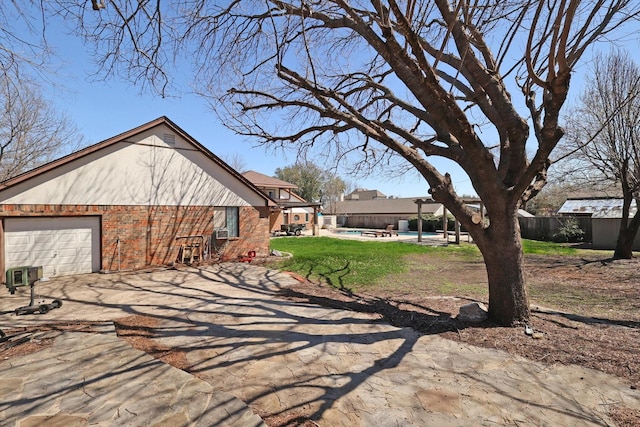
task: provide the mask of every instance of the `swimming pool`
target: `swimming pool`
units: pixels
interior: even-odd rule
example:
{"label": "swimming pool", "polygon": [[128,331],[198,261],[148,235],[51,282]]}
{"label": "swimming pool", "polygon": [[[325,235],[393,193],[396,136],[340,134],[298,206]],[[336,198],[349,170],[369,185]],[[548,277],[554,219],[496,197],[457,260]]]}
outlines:
{"label": "swimming pool", "polygon": [[[341,234],[360,235],[363,230],[371,230],[369,229],[337,229],[333,232]],[[418,231],[399,231],[398,234],[400,236],[413,236],[418,237]],[[436,235],[439,233],[431,232],[423,232],[422,234],[423,236],[428,235]],[[379,230],[382,231],[384,230]]]}

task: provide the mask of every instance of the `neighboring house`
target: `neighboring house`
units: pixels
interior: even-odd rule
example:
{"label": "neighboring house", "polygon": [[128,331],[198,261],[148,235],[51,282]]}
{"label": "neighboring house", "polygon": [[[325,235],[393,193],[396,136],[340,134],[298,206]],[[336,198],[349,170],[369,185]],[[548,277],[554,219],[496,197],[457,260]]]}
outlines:
{"label": "neighboring house", "polygon": [[294,192],[298,187],[294,184],[253,171],[243,172],[242,175],[276,203],[279,209],[273,210],[270,216],[270,223],[269,227],[271,232],[280,231],[283,224],[304,224],[309,229],[313,229],[313,225],[318,211],[321,204],[308,202]]}
{"label": "neighboring house", "polygon": [[276,201],[288,201],[292,200],[293,190],[299,188],[295,185],[282,180],[259,173],[251,170],[252,171],[243,172],[242,175],[259,189],[273,200]]}
{"label": "neighboring house", "polygon": [[[360,228],[384,228],[391,223],[398,229],[398,221],[407,220],[411,218],[416,218],[418,213],[418,206],[416,202],[416,198],[383,198],[353,199],[347,200],[346,196],[344,201],[335,202],[335,213],[338,225],[342,226]],[[443,205],[434,201],[425,200],[422,204],[422,217],[429,215],[442,216],[444,211]],[[376,194],[383,194],[374,190]],[[367,194],[374,194],[370,192]]]}
{"label": "neighboring house", "polygon": [[[592,246],[595,249],[615,249],[617,238],[619,233],[620,223],[622,216],[623,198],[598,198],[573,198],[567,199],[557,213],[562,216],[581,217],[587,217],[591,219]],[[636,202],[632,201],[630,209],[629,218],[633,217],[637,211]],[[637,235],[634,243],[633,250],[640,250],[640,235]]]}
{"label": "neighboring house", "polygon": [[183,243],[198,245],[201,261],[211,258],[232,259],[251,250],[262,256],[269,252],[269,213],[276,205],[250,182],[195,140],[166,117],[162,117],[141,126],[37,168],[0,184],[0,269],[27,265],[44,267],[44,275],[49,276],[132,269],[169,264],[175,261]]}
{"label": "neighboring house", "polygon": [[344,196],[344,200],[359,200],[361,201],[379,199],[384,199],[388,198],[384,194],[377,190],[369,190],[362,188],[358,188],[353,191],[347,195]]}

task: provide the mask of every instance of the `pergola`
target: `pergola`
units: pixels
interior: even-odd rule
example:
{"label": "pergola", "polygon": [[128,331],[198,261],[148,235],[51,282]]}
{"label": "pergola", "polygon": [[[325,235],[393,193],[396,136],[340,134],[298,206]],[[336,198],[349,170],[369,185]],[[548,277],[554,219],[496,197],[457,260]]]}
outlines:
{"label": "pergola", "polygon": [[[479,213],[473,216],[472,219],[476,224],[484,221],[484,207],[481,199],[477,198],[463,198],[463,202],[466,204],[479,204]],[[426,203],[430,203],[434,201],[430,199],[416,199],[413,201],[417,204],[418,210],[417,226],[418,232],[418,242],[422,242],[422,205]],[[443,238],[448,241],[450,232],[448,230],[447,209],[443,204]],[[455,220],[455,230],[453,233],[455,237],[455,243],[460,244],[460,224],[456,217]]]}
{"label": "pergola", "polygon": [[288,201],[286,202],[277,200],[276,202],[279,209],[284,210],[294,208],[302,208],[313,207],[313,215],[312,232],[314,236],[320,235],[319,234],[318,214],[321,208],[321,203],[303,202],[296,202]]}

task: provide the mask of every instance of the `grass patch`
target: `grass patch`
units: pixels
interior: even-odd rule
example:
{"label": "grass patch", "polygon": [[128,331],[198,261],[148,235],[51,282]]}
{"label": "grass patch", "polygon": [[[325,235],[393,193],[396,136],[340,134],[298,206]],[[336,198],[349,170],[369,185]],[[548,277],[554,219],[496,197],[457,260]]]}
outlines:
{"label": "grass patch", "polygon": [[523,252],[526,254],[555,255],[577,255],[578,250],[568,245],[551,242],[537,241],[534,240],[522,239]]}
{"label": "grass patch", "polygon": [[334,287],[342,289],[351,289],[376,282],[379,278],[405,271],[406,266],[401,259],[406,255],[414,253],[429,253],[433,248],[397,242],[365,242],[322,237],[304,238],[284,238],[272,239],[270,248],[291,253],[295,256],[281,264],[281,269],[295,272],[313,281],[326,283]]}
{"label": "grass patch", "polygon": [[[487,300],[486,272],[481,254],[474,244],[439,246],[423,246],[400,242],[361,241],[321,237],[302,238],[298,237],[285,237],[271,240],[271,248],[294,254],[293,258],[280,264],[279,269],[295,272],[313,282],[327,284],[333,287],[354,292],[363,290],[396,294],[422,294],[465,297]],[[567,302],[582,298],[586,305],[601,305],[603,301],[599,298],[589,304],[588,291],[572,286],[567,288],[558,286],[552,287],[541,285],[535,280],[528,280],[531,298],[542,304],[561,307]],[[584,252],[563,244],[523,240],[524,254],[572,257]]]}
{"label": "grass patch", "polygon": [[[404,242],[387,242],[351,240],[322,237],[303,238],[297,237],[284,237],[271,240],[271,249],[291,253],[295,256],[280,265],[281,270],[292,271],[312,281],[324,283],[340,289],[353,290],[378,286],[387,287],[398,281],[393,278],[404,273],[411,269],[416,269],[416,263],[408,261],[407,256],[414,254],[424,254],[454,261],[482,262],[482,257],[476,245],[468,244],[441,246],[424,246],[411,244]],[[564,254],[571,255],[577,253],[576,249],[558,243],[523,240],[524,253],[554,255]],[[446,291],[465,287],[463,283],[453,284],[444,282],[437,283],[443,294],[452,293]]]}

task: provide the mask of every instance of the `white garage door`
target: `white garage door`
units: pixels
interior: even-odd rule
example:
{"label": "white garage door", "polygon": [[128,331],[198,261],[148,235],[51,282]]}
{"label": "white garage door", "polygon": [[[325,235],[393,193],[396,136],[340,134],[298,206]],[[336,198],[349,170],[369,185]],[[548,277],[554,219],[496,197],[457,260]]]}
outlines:
{"label": "white garage door", "polygon": [[99,217],[77,217],[63,218],[5,218],[5,260],[6,268],[25,266],[43,266],[43,276],[48,277],[94,272],[100,270],[100,226]]}

